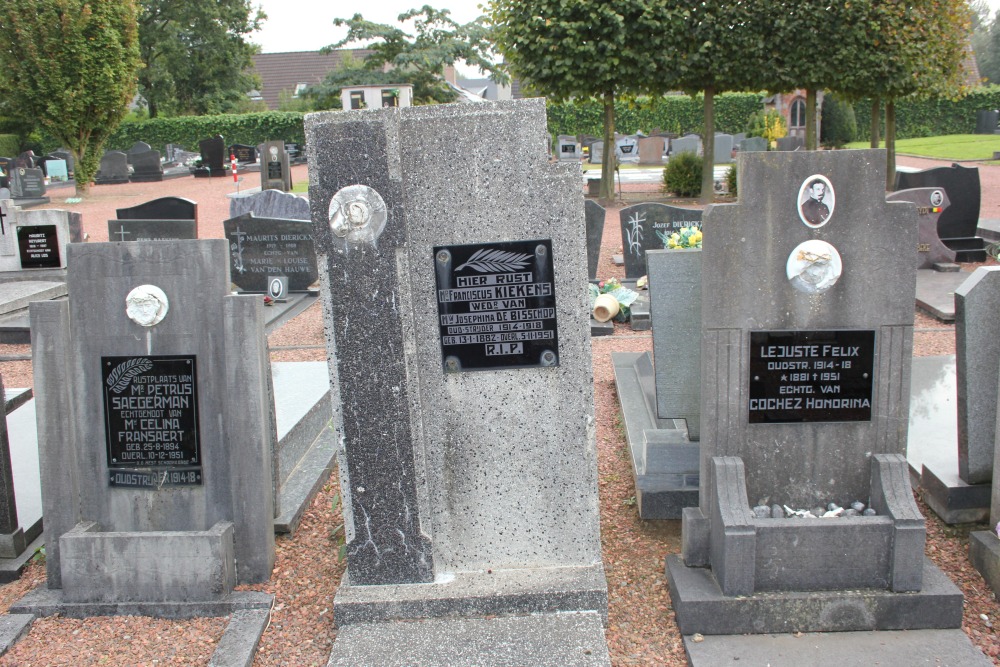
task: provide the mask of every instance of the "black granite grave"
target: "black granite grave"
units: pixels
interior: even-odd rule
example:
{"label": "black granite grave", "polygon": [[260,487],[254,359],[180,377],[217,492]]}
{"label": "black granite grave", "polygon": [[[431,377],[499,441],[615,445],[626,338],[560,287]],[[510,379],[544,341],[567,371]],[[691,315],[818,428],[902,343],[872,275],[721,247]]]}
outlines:
{"label": "black granite grave", "polygon": [[981,201],[981,189],[978,167],[966,167],[954,163],[949,167],[940,167],[914,172],[896,172],[895,190],[900,190],[923,187],[944,188],[950,201],[950,206],[941,212],[938,222],[938,235],[945,246],[956,252],[956,260],[960,262],[980,262],[986,260],[985,243],[977,234]]}
{"label": "black granite grave", "polygon": [[226,147],[224,139],[221,135],[216,135],[215,137],[203,140],[199,142],[202,164],[200,168],[196,168],[193,173],[196,177],[223,176],[228,175],[227,162]]}
{"label": "black granite grave", "polygon": [[145,142],[136,141],[129,149],[126,153],[128,163],[134,165],[133,156],[146,153],[152,150],[152,146]]}
{"label": "black granite grave", "polygon": [[117,242],[148,241],[192,239],[197,239],[196,220],[190,219],[173,220],[167,219],[139,219],[135,220],[108,220],[108,237],[110,241]]}
{"label": "black granite grave", "polygon": [[257,160],[257,150],[255,146],[240,144],[232,144],[229,149],[231,155],[234,155],[239,163],[255,163]]}
{"label": "black granite grave", "polygon": [[44,196],[46,191],[44,178],[44,174],[41,168],[15,167],[11,173],[9,181],[12,199],[36,199]]}
{"label": "black granite grave", "polygon": [[118,220],[193,220],[197,221],[198,217],[197,203],[189,199],[178,197],[164,197],[145,202],[136,206],[116,209],[116,215]]}
{"label": "black granite grave", "polygon": [[701,227],[702,211],[697,209],[689,209],[656,203],[643,203],[621,209],[620,218],[626,278],[634,280],[646,275],[646,251],[666,248],[668,238],[671,234],[691,225]]}
{"label": "black granite grave", "polygon": [[131,182],[157,182],[163,180],[163,168],[161,162],[159,151],[149,150],[144,152],[131,154],[130,158],[133,168],[133,172],[130,178]]}
{"label": "black granite grave", "polygon": [[264,218],[256,218],[250,213],[224,221],[225,236],[230,245],[231,280],[241,290],[247,292],[267,292],[269,276],[288,275],[289,282],[288,291],[306,291],[311,284],[318,280],[318,273],[313,234],[312,222]]}

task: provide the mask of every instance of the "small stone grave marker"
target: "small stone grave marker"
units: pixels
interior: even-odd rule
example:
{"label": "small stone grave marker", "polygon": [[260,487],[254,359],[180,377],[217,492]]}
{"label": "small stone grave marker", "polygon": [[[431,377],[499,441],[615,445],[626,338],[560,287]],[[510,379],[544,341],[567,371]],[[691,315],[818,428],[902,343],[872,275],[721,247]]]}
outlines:
{"label": "small stone grave marker", "polygon": [[275,189],[289,191],[292,187],[289,157],[283,141],[268,141],[262,146],[261,190]]}
{"label": "small stone grave marker", "polygon": [[127,158],[125,153],[118,151],[107,151],[101,158],[99,169],[95,175],[94,180],[95,184],[116,184],[127,183],[129,180],[129,172]]}

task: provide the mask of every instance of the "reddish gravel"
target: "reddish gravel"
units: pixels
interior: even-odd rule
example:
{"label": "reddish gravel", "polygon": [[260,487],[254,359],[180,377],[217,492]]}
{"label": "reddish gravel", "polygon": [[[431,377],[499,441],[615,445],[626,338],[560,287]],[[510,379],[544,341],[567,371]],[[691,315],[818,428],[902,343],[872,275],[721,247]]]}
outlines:
{"label": "reddish gravel", "polygon": [[[663,573],[663,556],[680,550],[680,522],[640,522],[634,503],[634,488],[614,384],[611,351],[651,351],[652,339],[649,332],[633,332],[628,325],[616,325],[615,336],[592,339],[603,555],[607,574],[609,598],[609,625],[606,634],[614,667],[687,665]],[[295,536],[277,538],[278,560],[270,583],[254,588],[275,593],[276,603],[254,665],[324,666],[335,635],[331,615],[333,597],[345,567],[337,557],[340,510],[332,505],[337,494],[335,478],[329,482],[306,513]],[[205,665],[224,628],[225,619],[198,619],[180,622],[137,617],[76,619],[38,619],[27,636],[0,660],[0,667],[47,665]],[[979,616],[984,613],[994,624],[1000,617],[1000,606],[966,558],[969,529],[985,529],[984,525],[945,526],[922,505],[928,528],[927,553],[960,587],[966,596],[963,630],[999,665],[1000,640]],[[113,208],[172,193],[198,200],[204,236],[221,236],[221,222],[227,215],[229,202],[219,195],[229,190],[233,181],[184,179],[163,184],[143,184],[142,195],[125,190],[126,201],[104,197],[102,188],[133,189],[133,185],[95,187],[98,199],[78,206],[85,211],[85,227],[96,241],[106,219],[114,218]],[[315,305],[268,337],[274,360],[325,360],[320,305]],[[915,355],[954,353],[954,328],[918,313],[915,319]],[[617,206],[608,210],[599,271],[600,277],[623,276],[622,269],[611,264],[610,255],[621,253]],[[19,581],[0,587],[0,613],[35,585],[44,585],[43,564],[32,564]],[[6,386],[31,386],[30,362],[0,362]],[[982,167],[985,206],[1000,206],[1000,188],[987,188],[1000,178],[1000,167]],[[0,355],[28,354],[28,346],[0,345]],[[305,179],[304,166],[294,178]]]}

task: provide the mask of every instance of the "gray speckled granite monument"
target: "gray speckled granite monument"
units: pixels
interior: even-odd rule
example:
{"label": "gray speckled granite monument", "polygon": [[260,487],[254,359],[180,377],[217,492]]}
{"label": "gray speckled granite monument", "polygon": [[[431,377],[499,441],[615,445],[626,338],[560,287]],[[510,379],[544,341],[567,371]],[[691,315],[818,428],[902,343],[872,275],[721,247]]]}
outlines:
{"label": "gray speckled granite monument", "polygon": [[[885,202],[883,150],[740,154],[740,202],[706,209],[702,258],[702,374],[700,506],[683,511],[683,556],[668,556],[670,588],[681,632],[712,634],[939,628],[959,628],[963,596],[924,556],[925,524],[913,499],[905,457],[915,284],[911,253],[897,251],[916,245],[917,221],[913,205]],[[775,504],[808,509],[833,503],[846,508],[855,499],[876,510],[877,515],[820,519],[758,518],[750,506]]]}
{"label": "gray speckled granite monument", "polygon": [[18,605],[31,613],[81,615],[128,613],[179,616],[227,614],[241,605],[268,604],[268,596],[233,591],[235,584],[267,581],[274,563],[272,459],[275,433],[269,365],[263,331],[263,305],[258,297],[230,295],[226,241],[220,240],[147,243],[91,243],[69,245],[68,300],[31,303],[31,328],[49,590],[36,589]]}
{"label": "gray speckled granite monument", "polygon": [[[586,296],[587,271],[583,199],[576,165],[548,163],[544,100],[311,114],[306,117],[311,203],[323,290],[332,389],[340,402],[334,421],[344,434],[340,469],[347,539],[348,572],[333,604],[337,625],[392,619],[572,611],[589,613],[598,630],[608,602],[600,550],[590,348]],[[504,161],[487,158],[497,144],[508,147]]]}

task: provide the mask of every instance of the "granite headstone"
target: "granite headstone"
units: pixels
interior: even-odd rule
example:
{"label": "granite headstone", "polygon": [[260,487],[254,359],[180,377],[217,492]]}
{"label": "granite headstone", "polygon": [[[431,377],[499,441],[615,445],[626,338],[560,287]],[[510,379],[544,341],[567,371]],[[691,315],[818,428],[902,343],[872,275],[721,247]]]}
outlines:
{"label": "granite headstone", "polygon": [[133,169],[130,179],[131,182],[157,182],[163,180],[163,168],[159,151],[151,150],[146,150],[148,151],[132,153],[130,159]]}
{"label": "granite headstone", "polygon": [[99,169],[94,177],[94,182],[99,185],[106,184],[119,184],[129,182],[129,170],[126,153],[118,151],[108,151],[101,157]]}
{"label": "granite headstone", "polygon": [[978,167],[968,167],[953,163],[950,167],[940,167],[914,172],[897,171],[895,185],[897,190],[927,187],[939,188],[945,190],[951,205],[938,217],[938,235],[945,245],[956,252],[958,261],[985,261],[984,241],[977,236],[981,202],[981,186]]}
{"label": "granite headstone", "polygon": [[256,217],[250,212],[223,222],[225,237],[229,241],[231,276],[232,282],[243,292],[267,292],[267,278],[271,275],[284,275],[289,277],[289,291],[305,291],[319,279],[314,238],[314,226],[312,222]]}
{"label": "granite headstone", "polygon": [[300,196],[274,189],[268,189],[244,196],[232,197],[230,201],[229,217],[234,218],[250,212],[257,218],[272,218],[294,220],[311,220],[308,200]]}
{"label": "granite headstone", "polygon": [[276,189],[288,192],[292,187],[289,157],[283,141],[268,141],[263,145],[261,159],[261,190]]}
{"label": "granite headstone", "polygon": [[682,208],[658,203],[644,203],[626,207],[620,211],[622,242],[625,265],[625,277],[633,280],[646,275],[646,262],[645,251],[652,249],[662,249],[667,247],[667,237],[684,227],[694,225],[700,227],[702,218],[702,210]]}
{"label": "granite headstone", "polygon": [[916,252],[916,269],[932,269],[936,263],[951,263],[956,261],[956,252],[945,246],[938,235],[938,223],[943,211],[950,206],[950,200],[946,191],[942,188],[915,188],[891,193],[887,196],[887,201],[908,201],[916,205],[919,219],[918,240]]}
{"label": "granite headstone", "polygon": [[662,165],[664,161],[664,155],[668,140],[663,137],[658,136],[656,137],[646,137],[639,139],[638,147],[639,161],[639,165]]}
{"label": "granite headstone", "polygon": [[605,209],[592,200],[588,199],[585,202],[585,212],[587,247],[588,275],[590,280],[598,279],[597,273],[606,213]]}

